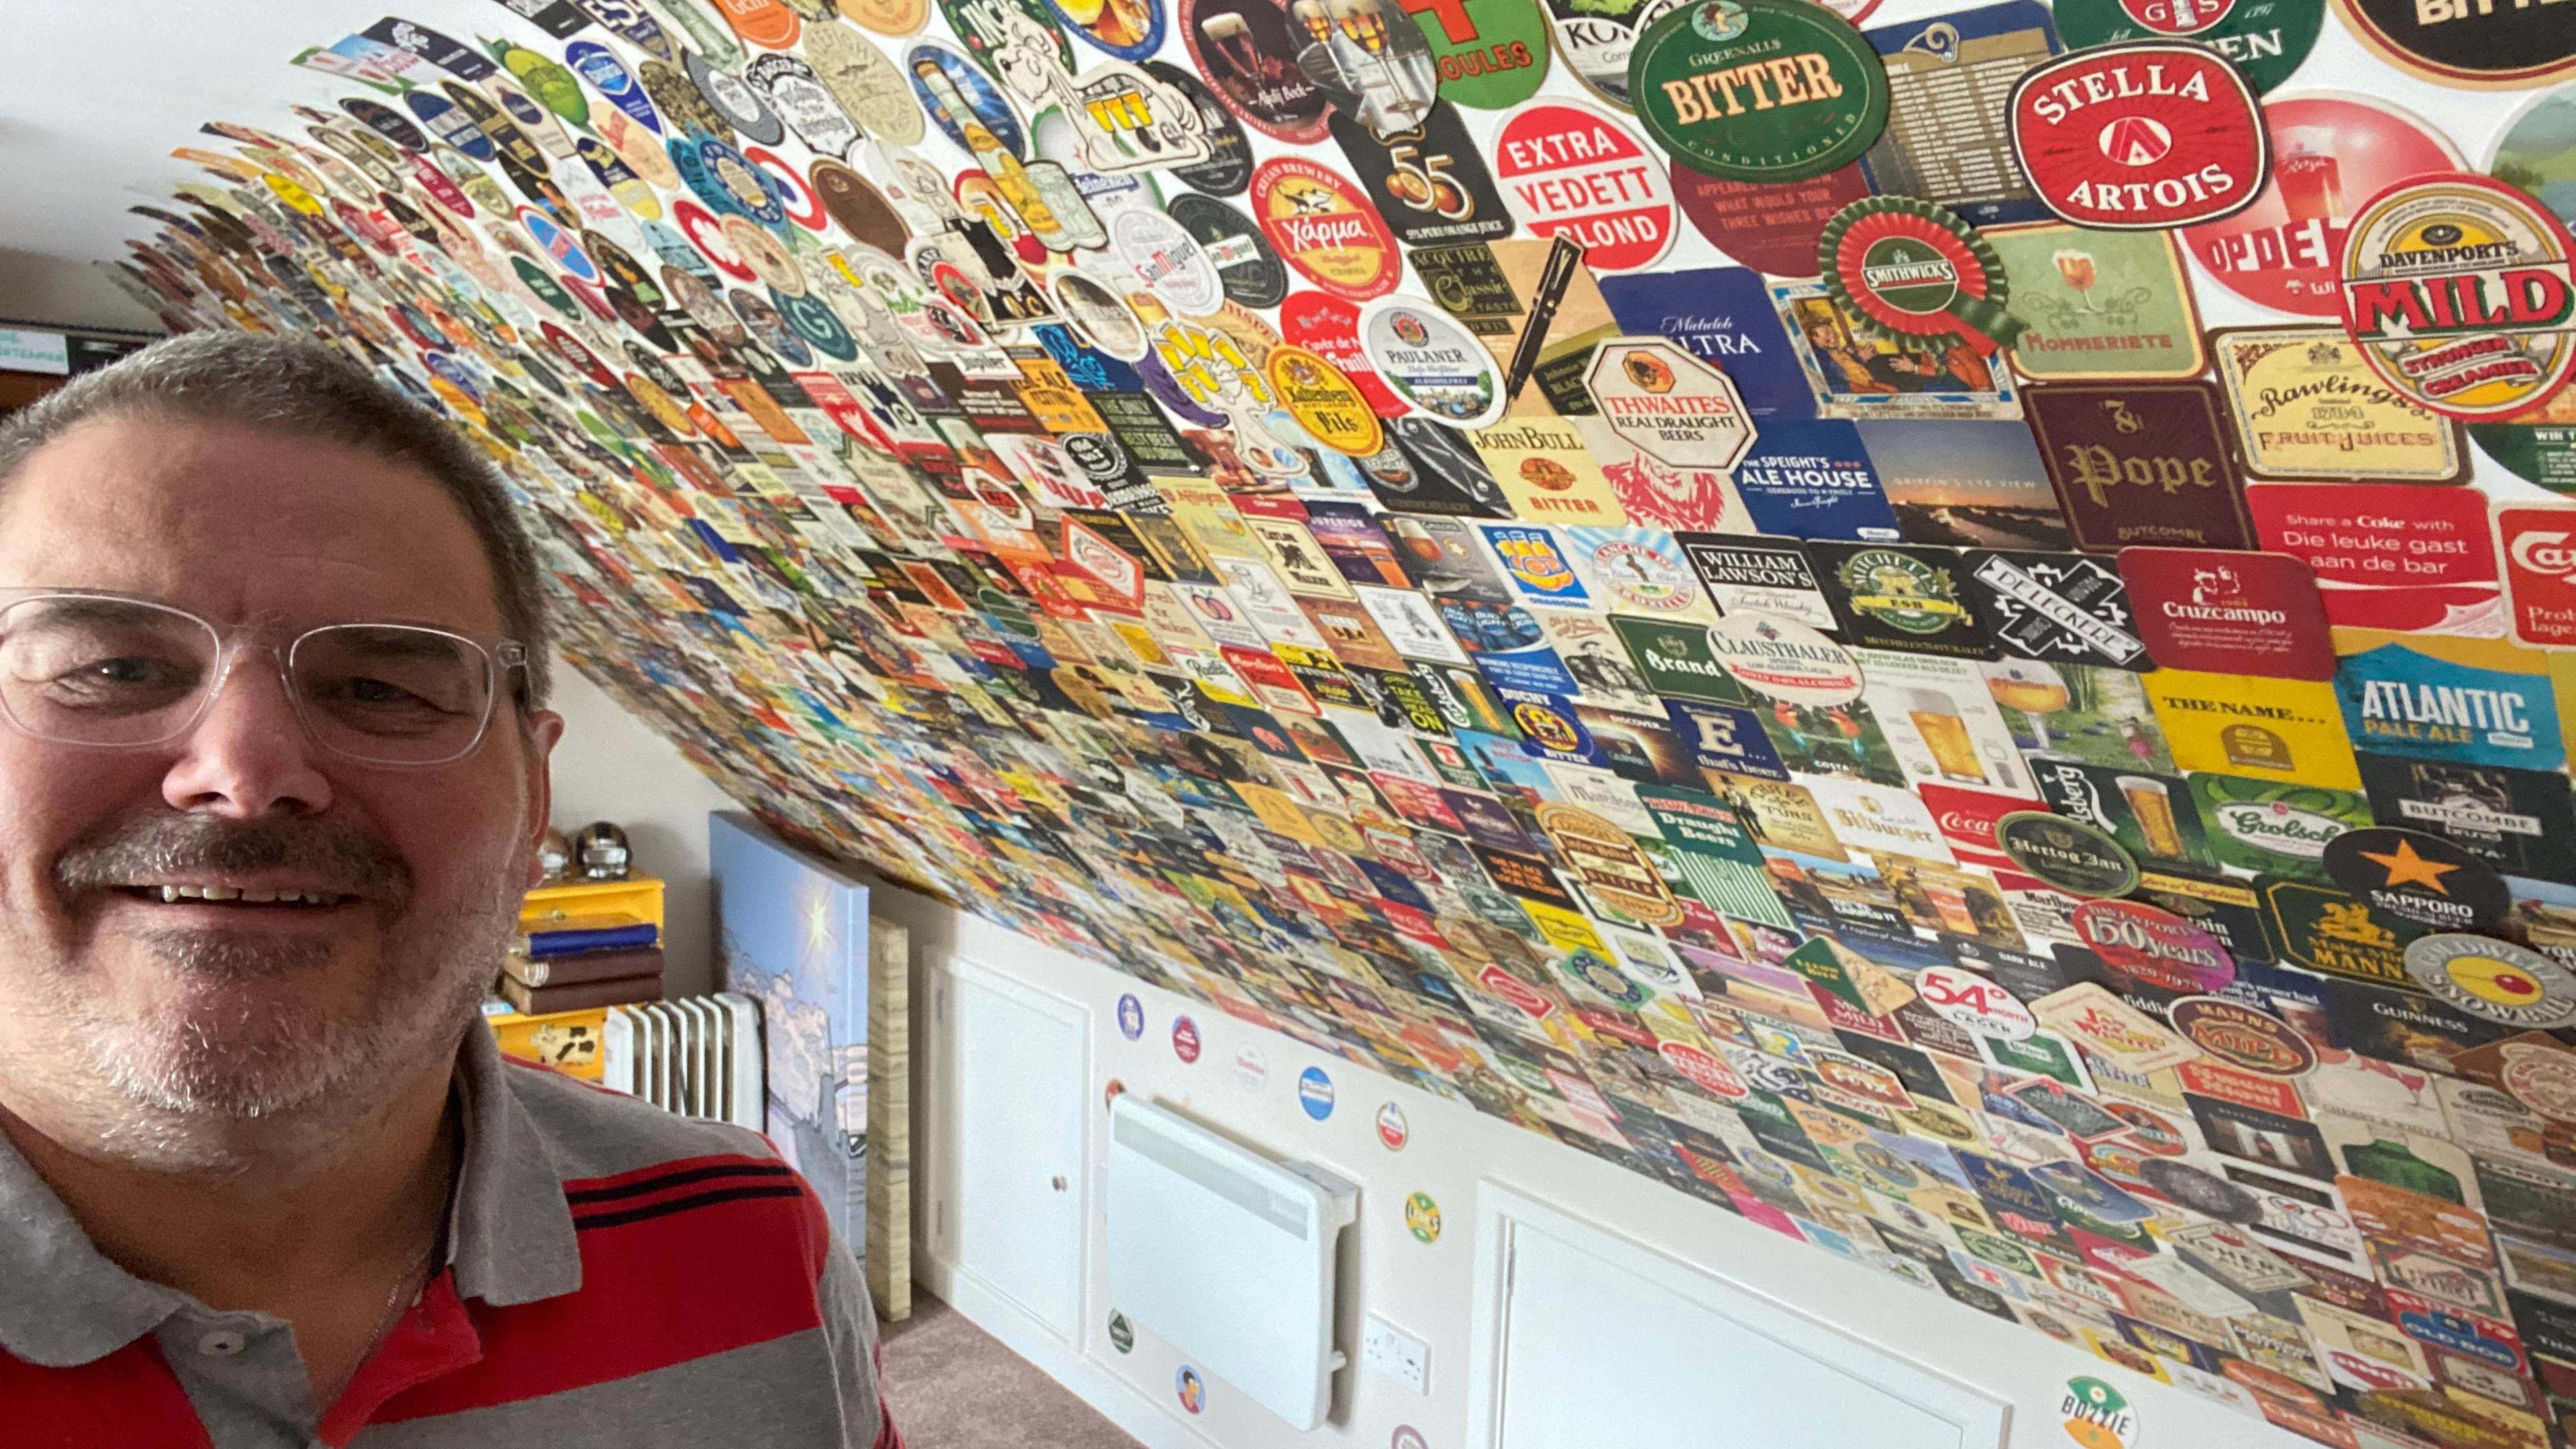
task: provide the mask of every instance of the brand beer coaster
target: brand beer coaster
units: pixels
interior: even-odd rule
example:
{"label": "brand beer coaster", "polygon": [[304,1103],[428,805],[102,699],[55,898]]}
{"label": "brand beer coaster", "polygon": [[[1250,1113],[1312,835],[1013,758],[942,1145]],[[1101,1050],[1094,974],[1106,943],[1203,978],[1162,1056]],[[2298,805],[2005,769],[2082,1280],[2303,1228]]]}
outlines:
{"label": "brand beer coaster", "polygon": [[1375,210],[1352,182],[1303,157],[1285,156],[1264,161],[1254,172],[1249,200],[1262,230],[1286,263],[1314,286],[1349,301],[1368,301],[1394,290],[1403,267],[1397,242]]}
{"label": "brand beer coaster", "polygon": [[2237,968],[2233,956],[2209,932],[2173,912],[2140,901],[2095,899],[2078,906],[2071,916],[2077,935],[2110,969],[2156,991],[2205,993],[2220,990],[2234,981]]}
{"label": "brand beer coaster", "polygon": [[1629,58],[1628,91],[1648,134],[1680,163],[1708,176],[1743,182],[1781,182],[1819,176],[1859,159],[1887,124],[1888,92],[1884,65],[1876,51],[1848,22],[1809,0],[1695,0],[1668,11],[1645,27]]}
{"label": "brand beer coaster", "polygon": [[2058,0],[2051,8],[2061,35],[2068,47],[2079,51],[2140,40],[2181,37],[2218,52],[2239,67],[2258,93],[2268,93],[2286,81],[2309,55],[2321,32],[2326,0]]}
{"label": "brand beer coaster", "polygon": [[[2459,425],[2380,383],[2350,337],[2328,327],[2222,328],[2208,334],[2218,376],[2225,389],[2247,473],[2255,478],[2392,485],[2453,483],[2465,479],[2469,465]],[[2450,500],[2424,499],[2427,510],[2457,506]]]}
{"label": "brand beer coaster", "polygon": [[2197,995],[2175,1000],[2166,1009],[2171,1027],[2207,1054],[2239,1069],[2270,1077],[2294,1078],[2306,1075],[2318,1064],[2316,1049],[2305,1037],[2274,1015],[2248,1004],[2228,997]]}
{"label": "brand beer coaster", "polygon": [[2159,666],[2199,671],[2310,680],[2332,680],[2337,666],[2330,629],[2312,572],[2302,560],[2286,554],[2226,550],[2141,546],[2122,549],[2117,560],[2146,650]]}
{"label": "brand beer coaster", "polygon": [[2477,935],[2442,933],[2422,937],[2405,947],[2405,973],[2421,988],[2443,1002],[2473,1017],[2525,1029],[2551,1030],[2576,1021],[2576,977],[2547,957],[2511,943]]}
{"label": "brand beer coaster", "polygon": [[2576,25],[2542,5],[2499,5],[2479,0],[2335,0],[2336,9],[2355,34],[2376,54],[2402,70],[2445,85],[2475,88],[2520,88],[2576,73]]}
{"label": "brand beer coaster", "polygon": [[[1459,105],[1482,109],[1504,109],[1531,98],[1543,81],[1548,63],[1549,16],[1537,0],[1404,0],[1401,5],[1416,25],[1420,42],[1427,44],[1429,68],[1437,73],[1437,93]],[[1405,50],[1402,20],[1392,20],[1375,50],[1368,48],[1369,26],[1351,26],[1349,69],[1358,77],[1386,75],[1388,60]],[[1375,8],[1371,2],[1344,7],[1364,16]],[[1337,21],[1335,35],[1348,33]]]}
{"label": "brand beer coaster", "polygon": [[1752,445],[1755,434],[1747,408],[1731,379],[1663,335],[1610,338],[1599,345],[1584,382],[1594,405],[1616,435],[1642,453],[1672,468],[1730,471]]}
{"label": "brand beer coaster", "polygon": [[[2047,6],[2036,0],[2001,0],[1871,28],[1865,37],[1883,59],[1890,95],[1887,130],[1862,161],[1873,188],[1881,194],[1911,196],[1943,205],[1977,225],[2046,220],[2048,212],[2014,164],[2009,117],[2003,104],[2012,80],[2063,52]],[[1958,100],[1969,93],[1979,98],[1963,109]]]}
{"label": "brand beer coaster", "polygon": [[2253,537],[2217,390],[2207,382],[2058,384],[2031,387],[2023,401],[2066,520],[2081,548],[2099,553],[2139,544],[2242,550],[2253,546]]}
{"label": "brand beer coaster", "polygon": [[1475,335],[1435,304],[1401,295],[1372,301],[1363,309],[1359,322],[1359,344],[1376,376],[1408,405],[1456,427],[1484,428],[1501,417],[1505,403],[1497,363]]}
{"label": "brand beer coaster", "polygon": [[1676,208],[1661,160],[1623,125],[1594,107],[1566,102],[1550,102],[1514,109],[1496,133],[1491,148],[1504,203],[1525,231],[1538,237],[1566,236],[1585,247],[1585,263],[1600,275],[1650,268],[1670,250],[1677,227]]}
{"label": "brand beer coaster", "polygon": [[1906,343],[1959,340],[1981,353],[2012,344],[2023,327],[2005,309],[2010,289],[1999,258],[1976,230],[1944,207],[1909,196],[1876,196],[1852,202],[1832,219],[1818,238],[1819,267],[1829,295],[1846,312],[1882,334]]}
{"label": "brand beer coaster", "polygon": [[1284,344],[1272,348],[1265,369],[1283,408],[1320,443],[1348,456],[1365,458],[1384,447],[1382,426],[1370,404],[1348,377],[1325,358],[1305,348]]}
{"label": "brand beer coaster", "polygon": [[2487,929],[2502,919],[2512,906],[2512,893],[2491,865],[2443,837],[2392,827],[2374,827],[2345,831],[2326,844],[2321,861],[2333,882],[2389,915],[2438,930],[2458,932]]}
{"label": "brand beer coaster", "polygon": [[2088,898],[2125,896],[2139,884],[2140,870],[2126,849],[2110,833],[2081,821],[2043,811],[2029,810],[2003,815],[1994,828],[1998,846],[2017,867],[2046,884],[2067,894]]}
{"label": "brand beer coaster", "polygon": [[1807,547],[1833,603],[1846,641],[1866,647],[1979,659],[1994,657],[1992,641],[1971,603],[1959,554],[1944,548],[1814,540]]}
{"label": "brand beer coaster", "polygon": [[2016,372],[2035,381],[2103,377],[2157,380],[2199,377],[2209,365],[2199,317],[2179,245],[2171,233],[2108,231],[2047,222],[1985,229],[1982,233],[2001,259],[2010,288],[2009,309],[2026,326],[2008,355]]}
{"label": "brand beer coaster", "polygon": [[2564,224],[2520,189],[2483,177],[2454,173],[2399,182],[2358,209],[2345,239],[2341,268],[2345,325],[2374,371],[2392,388],[2434,411],[2472,421],[2499,420],[2540,406],[2576,372],[2576,245]]}
{"label": "brand beer coaster", "polygon": [[2107,666],[2142,671],[2153,665],[2137,628],[2131,604],[2117,569],[2108,561],[2072,552],[1971,550],[1962,557],[1976,604],[2005,653],[2024,659]]}
{"label": "brand beer coaster", "polygon": [[2064,220],[2104,230],[2159,230],[2217,220],[2252,205],[2269,170],[2268,144],[2255,91],[2228,60],[2198,45],[2150,41],[2077,52],[2026,72],[2016,84],[2007,108],[2015,157],[2043,204]]}

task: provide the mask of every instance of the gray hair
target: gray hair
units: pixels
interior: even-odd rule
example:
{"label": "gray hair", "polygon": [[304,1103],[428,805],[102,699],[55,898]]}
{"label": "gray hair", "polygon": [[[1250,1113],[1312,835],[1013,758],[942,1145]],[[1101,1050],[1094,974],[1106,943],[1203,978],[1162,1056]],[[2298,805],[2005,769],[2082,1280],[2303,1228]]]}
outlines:
{"label": "gray hair", "polygon": [[44,445],[88,421],[116,418],[227,423],[344,444],[422,469],[450,496],[474,531],[496,581],[498,607],[508,633],[526,647],[526,700],[541,706],[549,693],[549,627],[535,553],[508,494],[492,466],[443,420],[339,353],[311,339],[206,330],[165,339],[107,368],[84,375],[0,424],[0,489]]}

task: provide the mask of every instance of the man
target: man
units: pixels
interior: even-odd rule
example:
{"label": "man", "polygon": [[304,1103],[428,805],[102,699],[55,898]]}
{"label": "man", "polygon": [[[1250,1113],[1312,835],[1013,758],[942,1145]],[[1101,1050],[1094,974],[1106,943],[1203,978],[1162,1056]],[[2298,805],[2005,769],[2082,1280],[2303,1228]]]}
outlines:
{"label": "man", "polygon": [[830,1236],[813,1192],[751,1133],[693,1122],[502,1059],[478,1015],[548,820],[547,758],[563,723],[545,709],[546,629],[534,557],[495,475],[440,422],[319,345],[241,335],[176,338],[74,383],[0,428],[0,1444],[27,1446],[402,1446],[739,1444],[844,1448],[898,1443],[877,1396],[872,1313],[851,1254]]}

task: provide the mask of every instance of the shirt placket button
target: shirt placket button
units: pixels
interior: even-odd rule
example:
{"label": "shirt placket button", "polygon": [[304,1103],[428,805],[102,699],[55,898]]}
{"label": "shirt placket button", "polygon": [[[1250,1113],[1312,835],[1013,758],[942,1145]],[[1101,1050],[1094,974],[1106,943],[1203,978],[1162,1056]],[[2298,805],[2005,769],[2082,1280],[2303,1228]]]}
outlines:
{"label": "shirt placket button", "polygon": [[207,1332],[197,1340],[196,1347],[199,1354],[210,1357],[230,1357],[239,1354],[247,1345],[246,1337],[240,1332],[225,1330]]}

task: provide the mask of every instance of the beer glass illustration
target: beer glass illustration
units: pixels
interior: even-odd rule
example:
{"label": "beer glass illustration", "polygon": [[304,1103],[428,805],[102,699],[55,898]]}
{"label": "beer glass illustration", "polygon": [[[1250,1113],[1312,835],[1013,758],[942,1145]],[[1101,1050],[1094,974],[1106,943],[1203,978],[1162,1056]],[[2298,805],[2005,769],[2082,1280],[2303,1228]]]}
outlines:
{"label": "beer glass illustration", "polygon": [[2045,752],[2052,742],[2045,717],[2068,708],[2071,694],[2063,677],[2052,667],[2035,661],[2013,660],[1986,671],[1989,692],[1999,705],[2023,713],[2029,720],[2036,739],[2034,748]]}
{"label": "beer glass illustration", "polygon": [[1946,780],[1978,785],[1989,784],[1989,777],[1980,759],[1966,721],[1954,699],[1942,691],[1926,688],[1908,689],[1906,706],[1909,718],[1930,751],[1937,772]]}
{"label": "beer glass illustration", "polygon": [[2175,815],[2168,787],[2164,782],[2145,776],[2121,775],[2114,781],[2139,824],[2148,854],[2167,860],[2184,860],[2188,857]]}
{"label": "beer glass illustration", "polygon": [[1199,24],[1200,31],[1212,47],[1245,82],[1258,85],[1263,73],[1259,51],[1251,34],[1248,20],[1240,12],[1221,12],[1203,17]]}

